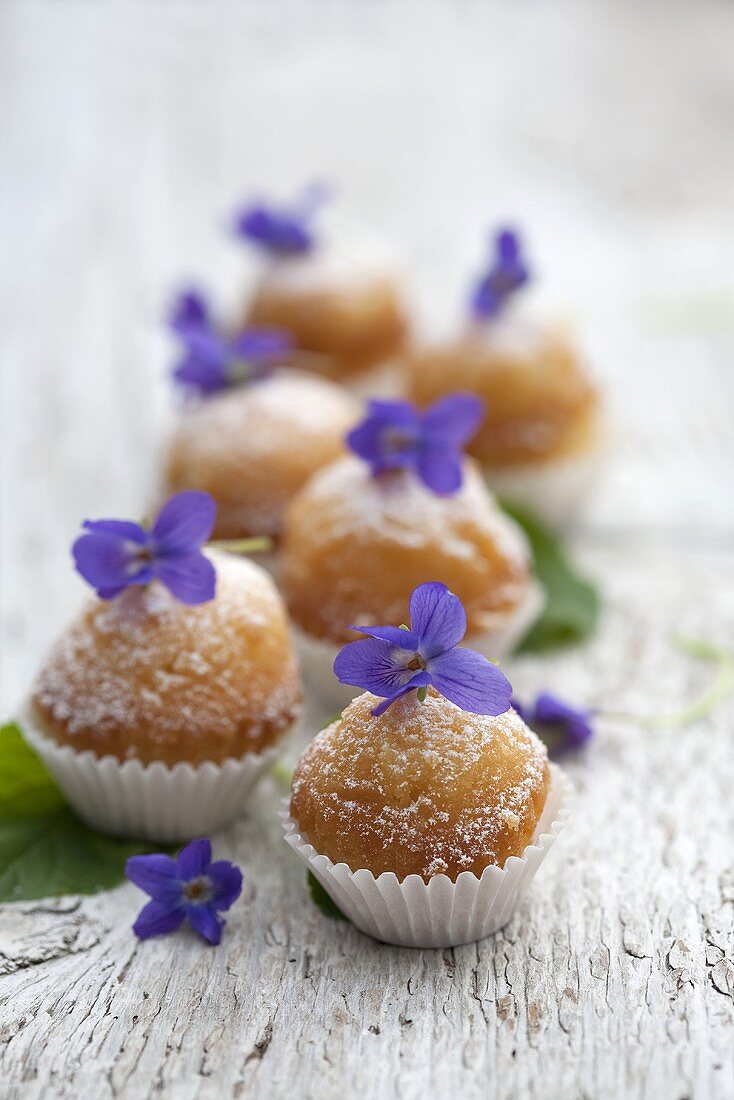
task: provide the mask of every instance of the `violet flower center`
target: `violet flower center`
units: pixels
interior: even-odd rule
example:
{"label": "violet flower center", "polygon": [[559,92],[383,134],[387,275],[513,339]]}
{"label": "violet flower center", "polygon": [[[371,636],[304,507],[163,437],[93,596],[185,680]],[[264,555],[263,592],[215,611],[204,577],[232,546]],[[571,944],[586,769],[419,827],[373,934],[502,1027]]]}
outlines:
{"label": "violet flower center", "polygon": [[388,427],[383,431],[381,440],[385,453],[389,455],[394,455],[399,454],[412,447],[416,444],[417,438],[416,433],[405,429]]}
{"label": "violet flower center", "polygon": [[155,555],[151,546],[147,545],[141,545],[131,542],[129,545],[129,559],[125,569],[128,576],[131,577],[137,576],[141,568],[151,564],[154,560]]}
{"label": "violet flower center", "polygon": [[227,373],[230,381],[234,384],[239,384],[249,381],[253,374],[253,368],[251,363],[247,360],[240,358],[233,358],[228,365]]}
{"label": "violet flower center", "polygon": [[499,294],[508,294],[515,289],[515,285],[513,277],[505,270],[500,270],[493,274],[490,280],[493,289]]}
{"label": "violet flower center", "polygon": [[479,714],[498,715],[508,710],[512,696],[511,686],[502,672],[479,653],[459,646],[467,630],[466,615],[462,602],[440,582],[427,582],[416,587],[410,597],[410,627],[377,626],[353,627],[368,636],[346,644],[335,659],[334,671],[340,682],[362,688],[382,700],[371,711],[377,719],[397,700],[414,692],[417,702],[424,702],[430,688],[462,709]]}
{"label": "violet flower center", "polygon": [[202,904],[207,902],[211,899],[212,893],[212,887],[211,880],[206,876],[200,876],[187,882],[184,887],[184,892],[188,901]]}

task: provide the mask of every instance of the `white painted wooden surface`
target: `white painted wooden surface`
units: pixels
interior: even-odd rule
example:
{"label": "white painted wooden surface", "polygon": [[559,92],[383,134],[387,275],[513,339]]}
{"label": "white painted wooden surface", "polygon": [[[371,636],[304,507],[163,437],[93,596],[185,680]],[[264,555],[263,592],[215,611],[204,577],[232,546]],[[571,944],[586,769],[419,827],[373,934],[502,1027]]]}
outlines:
{"label": "white painted wooden surface", "polygon": [[[409,2],[90,3],[5,0],[0,9],[2,472],[2,714],[11,713],[47,644],[83,595],[69,568],[67,548],[82,515],[138,513],[153,493],[156,450],[171,409],[164,375],[170,351],[159,323],[168,292],[184,277],[199,276],[232,305],[246,283],[247,263],[222,230],[231,206],[253,186],[293,188],[314,175],[338,181],[347,209],[403,242],[415,274],[415,301],[426,325],[449,321],[480,254],[482,227],[509,215],[528,227],[545,297],[574,318],[616,413],[617,441],[600,494],[574,538],[575,552],[603,585],[608,603],[600,636],[584,651],[516,662],[511,671],[521,693],[547,685],[601,707],[638,713],[673,709],[707,686],[712,673],[669,648],[673,629],[731,644],[734,639],[734,276],[733,5],[714,0],[648,4]],[[95,1097],[426,1097],[728,1098],[734,1096],[734,708],[731,703],[689,730],[645,732],[629,722],[601,720],[597,744],[570,768],[579,787],[578,812],[510,927],[490,941],[441,953],[384,948],[321,915],[307,900],[302,869],[279,841],[276,786],[264,784],[254,814],[218,838],[217,851],[242,863],[247,886],[216,952],[185,935],[139,945],[128,930],[142,896],[129,886],[96,898],[10,906],[0,910],[0,1097]],[[320,716],[307,714],[304,738]]]}

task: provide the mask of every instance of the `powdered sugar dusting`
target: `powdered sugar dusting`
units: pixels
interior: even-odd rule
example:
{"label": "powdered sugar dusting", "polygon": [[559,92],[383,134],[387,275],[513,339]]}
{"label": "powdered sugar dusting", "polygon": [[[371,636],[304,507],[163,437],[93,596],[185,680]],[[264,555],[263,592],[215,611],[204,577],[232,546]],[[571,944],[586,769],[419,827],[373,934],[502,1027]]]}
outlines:
{"label": "powdered sugar dusting", "polygon": [[364,865],[375,874],[391,869],[400,877],[413,872],[428,878],[440,872],[454,877],[466,869],[478,873],[490,863],[503,864],[509,854],[520,854],[532,835],[543,805],[549,777],[546,749],[513,710],[498,717],[470,715],[432,691],[422,705],[412,695],[395,704],[379,719],[370,714],[376,698],[366,693],[352,702],[341,718],[316,737],[301,758],[293,782],[291,812],[312,844],[335,862],[347,862],[354,871]]}
{"label": "powdered sugar dusting", "polygon": [[372,478],[366,464],[349,455],[317,473],[292,503],[285,520],[280,579],[294,621],[308,634],[337,641],[349,640],[348,624],[400,623],[407,616],[410,593],[419,583],[440,579],[464,602],[470,633],[483,634],[494,630],[497,612],[511,612],[525,600],[530,582],[531,559],[528,544],[520,528],[499,509],[472,461],[466,461],[462,488],[450,497],[433,494],[411,470],[395,471]]}
{"label": "powdered sugar dusting", "polygon": [[288,293],[303,293],[324,290],[337,293],[345,292],[398,276],[400,271],[400,259],[394,248],[379,235],[353,221],[325,212],[321,216],[315,247],[309,253],[283,257],[268,257],[263,272],[262,287]]}
{"label": "powdered sugar dusting", "polygon": [[288,370],[246,388],[216,397],[182,419],[172,440],[168,462],[168,478],[171,489],[201,488],[212,493],[219,505],[217,534],[224,537],[252,534],[278,534],[286,504],[311,474],[343,453],[343,437],[359,416],[359,407],[355,399],[335,383],[303,372]]}
{"label": "powdered sugar dusting", "polygon": [[545,355],[549,344],[564,337],[565,333],[564,327],[530,314],[526,309],[519,309],[515,305],[503,314],[484,323],[473,321],[467,325],[466,335],[471,342],[482,346],[489,352],[500,357],[509,363],[515,363],[522,368],[531,360]]}
{"label": "powdered sugar dusting", "polygon": [[216,599],[195,607],[180,604],[160,585],[131,589],[112,602],[94,601],[60,639],[38,677],[33,698],[49,732],[78,749],[89,748],[124,758],[161,759],[165,762],[219,760],[265,746],[293,720],[301,694],[282,603],[269,576],[252,562],[212,553],[217,572]]}
{"label": "powdered sugar dusting", "polygon": [[359,413],[358,403],[344,389],[329,381],[307,373],[289,370],[280,372],[268,379],[245,388],[212,399],[182,421],[178,434],[197,438],[201,448],[217,455],[228,444],[234,444],[240,458],[245,452],[250,461],[262,460],[285,447],[291,448],[303,441],[303,436],[321,437],[325,432],[341,439],[345,430],[355,422]]}
{"label": "powdered sugar dusting", "polygon": [[474,464],[466,460],[462,489],[450,496],[440,496],[432,492],[411,471],[398,471],[375,478],[369,475],[364,463],[355,457],[348,456],[319,472],[308,486],[308,502],[317,509],[326,505],[331,523],[318,526],[324,542],[348,537],[353,540],[355,550],[363,543],[370,543],[376,535],[407,548],[424,548],[438,543],[446,553],[462,558],[472,558],[476,553],[476,542],[472,535],[477,530],[492,539],[502,556],[524,569],[529,568],[530,556],[527,542],[522,532],[499,508]]}

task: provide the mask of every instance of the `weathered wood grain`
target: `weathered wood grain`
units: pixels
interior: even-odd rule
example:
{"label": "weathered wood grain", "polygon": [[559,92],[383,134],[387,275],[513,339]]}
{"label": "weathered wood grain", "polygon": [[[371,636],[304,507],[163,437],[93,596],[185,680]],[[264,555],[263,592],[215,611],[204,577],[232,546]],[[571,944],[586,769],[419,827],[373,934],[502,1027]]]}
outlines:
{"label": "weathered wood grain", "polygon": [[[0,1065],[11,1097],[134,1096],[342,1096],[356,1089],[368,1096],[422,1097],[460,1090],[461,1096],[730,1096],[734,1071],[732,975],[734,890],[731,857],[734,816],[731,738],[734,709],[731,703],[715,717],[687,730],[643,732],[632,723],[602,719],[598,742],[586,758],[570,766],[580,793],[575,817],[512,923],[492,940],[443,952],[415,952],[376,945],[347,925],[328,920],[308,900],[302,867],[280,841],[276,812],[280,790],[265,783],[254,814],[219,837],[217,852],[240,860],[247,876],[243,900],[232,913],[225,940],[215,952],[188,935],[137,945],[128,929],[142,898],[131,886],[84,901],[7,907],[0,937]],[[588,565],[611,578],[604,631],[580,661],[576,654],[517,662],[515,678],[522,692],[551,682],[596,704],[643,714],[678,706],[707,685],[712,671],[678,655],[666,641],[673,629],[728,636],[734,627],[734,565],[715,556],[692,560],[679,553],[662,568],[653,551],[636,568],[613,569],[615,550],[589,554]],[[684,610],[681,576],[699,592],[695,610]],[[720,591],[729,591],[728,607],[721,607]]]}
{"label": "weathered wood grain", "polygon": [[[44,648],[82,596],[68,565],[68,546],[81,515],[137,514],[155,492],[155,458],[171,409],[164,377],[169,351],[159,322],[168,292],[184,277],[200,276],[231,306],[247,276],[246,263],[220,230],[243,189],[278,180],[286,192],[313,174],[338,179],[349,209],[403,242],[416,272],[416,304],[425,327],[450,319],[479,255],[477,234],[499,217],[514,215],[529,227],[535,255],[556,297],[569,303],[615,412],[615,443],[601,490],[573,542],[608,597],[601,635],[585,650],[516,661],[510,671],[521,695],[547,685],[600,708],[637,714],[673,710],[705,688],[713,674],[669,645],[674,630],[731,645],[734,638],[734,432],[734,295],[730,257],[734,156],[729,131],[734,103],[730,48],[734,9],[723,3],[580,4],[341,3],[47,3],[6,1],[0,8],[1,288],[0,609],[3,644],[0,696],[5,714],[18,702]],[[247,882],[220,949],[212,951],[191,936],[137,944],[129,929],[142,897],[128,885],[104,895],[0,908],[0,1096],[13,1100],[125,1097],[421,1097],[729,1099],[734,1096],[734,709],[731,702],[689,729],[645,731],[630,721],[601,716],[598,741],[583,759],[569,765],[579,790],[577,812],[511,925],[490,941],[445,952],[414,952],[376,945],[345,924],[330,922],[308,901],[302,867],[279,840],[277,786],[264,783],[252,815],[217,838],[217,852],[241,862]],[[301,736],[317,729],[320,715],[310,709]]]}

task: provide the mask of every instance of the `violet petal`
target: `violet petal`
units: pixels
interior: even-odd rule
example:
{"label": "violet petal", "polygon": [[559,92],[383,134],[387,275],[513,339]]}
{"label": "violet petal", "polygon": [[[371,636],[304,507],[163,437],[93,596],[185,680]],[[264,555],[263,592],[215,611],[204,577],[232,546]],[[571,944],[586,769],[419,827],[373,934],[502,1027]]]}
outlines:
{"label": "violet petal", "polygon": [[216,945],[220,943],[222,930],[224,926],[224,921],[216,915],[212,908],[206,905],[189,905],[186,912],[189,922],[196,932],[212,945]]}
{"label": "violet petal", "polygon": [[144,906],[133,925],[133,931],[141,939],[168,933],[180,927],[186,917],[186,913],[182,903],[175,907],[158,900],[152,900]]}
{"label": "violet petal", "polygon": [[238,898],[242,889],[243,878],[241,870],[229,861],[221,860],[210,864],[206,873],[212,884],[212,894],[211,905],[218,910],[227,910]]}
{"label": "violet petal", "polygon": [[364,634],[370,637],[379,639],[406,650],[413,652],[418,651],[419,641],[417,634],[412,631],[393,626],[362,626],[350,625],[350,629]]}
{"label": "violet petal", "polygon": [[366,638],[346,644],[340,651],[334,662],[334,672],[341,683],[362,688],[376,695],[388,696],[402,688],[415,674],[408,666],[416,655],[413,651],[407,650],[375,638]]}
{"label": "violet petal", "polygon": [[372,715],[378,717],[384,713],[393,703],[407,694],[422,687],[428,687],[432,681],[426,670],[416,671],[409,682],[384,699],[372,709]]}
{"label": "violet petal", "polygon": [[174,495],[163,506],[153,524],[151,531],[151,538],[157,551],[165,553],[184,553],[198,548],[210,538],[216,517],[216,505],[213,499],[208,493],[195,490],[189,490]]}
{"label": "violet petal", "polygon": [[512,694],[512,688],[504,673],[480,654],[468,649],[456,648],[431,659],[426,664],[434,686],[441,694],[464,710],[479,714],[498,715],[509,710]]}
{"label": "violet petal", "polygon": [[138,544],[129,542],[113,534],[83,534],[73,543],[72,552],[76,569],[88,583],[98,590],[120,589],[134,583],[145,583],[152,578],[152,570],[148,561],[138,557]]}
{"label": "violet petal", "polygon": [[428,582],[417,587],[413,592],[410,599],[411,630],[420,639],[418,648],[425,661],[457,645],[466,634],[466,615],[462,604],[458,597],[451,593],[445,585],[439,582]]}
{"label": "violet petal", "polygon": [[181,891],[181,881],[177,861],[168,856],[163,854],[136,855],[128,859],[125,865],[125,876],[133,883],[152,897],[169,896],[172,890]]}
{"label": "violet petal", "polygon": [[195,878],[206,873],[211,861],[212,852],[211,841],[207,838],[200,838],[192,841],[179,852],[177,859],[177,866],[181,878],[185,881]]}
{"label": "violet petal", "polygon": [[463,446],[477,431],[485,415],[485,404],[479,397],[466,393],[457,393],[448,395],[432,404],[423,414],[422,425],[426,432],[451,442],[457,447]]}
{"label": "violet petal", "polygon": [[431,445],[423,448],[418,456],[417,469],[423,483],[433,492],[438,495],[447,496],[456,492],[461,488],[463,477],[463,465],[460,453],[451,448],[440,445]]}

